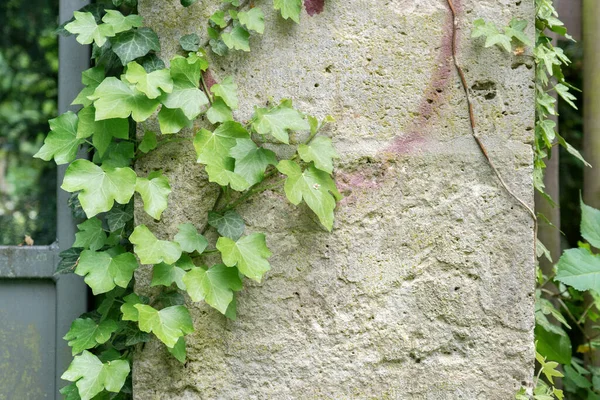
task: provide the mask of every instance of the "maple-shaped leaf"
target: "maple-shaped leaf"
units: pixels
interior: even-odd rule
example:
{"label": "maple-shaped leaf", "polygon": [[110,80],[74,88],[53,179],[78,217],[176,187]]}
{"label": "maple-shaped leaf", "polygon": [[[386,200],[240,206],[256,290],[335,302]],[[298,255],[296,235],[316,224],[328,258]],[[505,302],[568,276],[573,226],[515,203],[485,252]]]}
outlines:
{"label": "maple-shaped leaf", "polygon": [[85,86],[73,101],[71,104],[73,105],[80,104],[84,106],[88,106],[92,104],[92,100],[87,97],[92,95],[97,87],[105,78],[104,69],[102,66],[97,66],[82,72],[82,77],[81,81]]}
{"label": "maple-shaped leaf", "polygon": [[134,255],[130,253],[123,253],[114,255],[109,252],[97,252],[89,250],[85,250],[81,254],[75,273],[86,278],[83,278],[95,295],[108,292],[117,286],[126,288],[132,278],[134,271],[138,268],[138,263]]}
{"label": "maple-shaped leaf", "polygon": [[72,247],[78,247],[88,249],[95,251],[100,249],[104,246],[107,236],[102,227],[102,223],[98,218],[94,217],[85,221],[77,226],[79,230],[75,235],[75,242]]}
{"label": "maple-shaped leaf", "polygon": [[137,303],[134,307],[138,310],[138,321],[140,330],[145,332],[152,333],[168,347],[173,348],[177,342],[179,338],[189,333],[193,332],[193,324],[188,309],[183,306],[175,306],[167,307],[159,311],[150,306]]}
{"label": "maple-shaped leaf", "polygon": [[278,106],[271,108],[256,108],[254,116],[252,120],[252,127],[258,134],[270,134],[275,138],[284,143],[289,144],[289,131],[301,131],[310,129],[309,123],[302,114],[293,108],[290,100],[283,100]]}
{"label": "maple-shaped leaf", "polygon": [[235,160],[229,156],[225,158],[219,158],[206,165],[205,169],[209,177],[209,181],[212,182],[217,183],[222,186],[231,186],[232,189],[238,191],[244,191],[250,187],[250,183],[243,177],[234,171]]}
{"label": "maple-shaped leaf", "polygon": [[173,81],[168,69],[161,69],[148,73],[141,65],[136,62],[130,62],[127,67],[125,78],[128,82],[135,85],[136,89],[145,94],[148,98],[153,99],[157,98],[163,93],[171,93],[173,89]]}
{"label": "maple-shaped leaf", "polygon": [[180,246],[178,243],[162,240],[158,240],[150,230],[144,225],[138,225],[128,239],[134,244],[134,251],[138,256],[140,260],[143,264],[158,264],[162,262],[169,264],[175,263],[181,256],[182,251]]}
{"label": "maple-shaped leaf", "polygon": [[216,243],[216,247],[221,253],[224,264],[230,267],[236,266],[243,275],[258,282],[260,282],[264,273],[270,270],[270,265],[267,260],[272,254],[267,247],[264,234],[259,233],[255,233],[234,241],[226,237],[220,237]]}
{"label": "maple-shaped leaf", "polygon": [[322,136],[316,136],[308,145],[304,144],[300,144],[298,147],[298,153],[303,161],[308,162],[314,162],[316,168],[331,174],[333,170],[333,159],[339,157],[334,149],[330,138]]}
{"label": "maple-shaped leaf", "polygon": [[119,58],[123,66],[126,65],[130,62],[136,59],[147,55],[149,52],[153,51],[160,52],[160,42],[155,32],[151,29],[147,27],[140,28],[128,31],[118,34],[115,38],[111,39],[112,50]]}
{"label": "maple-shaped leaf", "polygon": [[276,10],[280,10],[281,14],[284,19],[290,18],[297,23],[299,23],[299,19],[302,6],[302,0],[274,0],[274,7]]}
{"label": "maple-shaped leaf", "polygon": [[153,171],[145,178],[137,177],[136,182],[135,189],[141,196],[144,204],[143,207],[146,212],[156,220],[160,220],[161,214],[167,207],[167,200],[168,196],[171,192],[171,188],[168,180],[166,176],[163,176],[161,171]]}
{"label": "maple-shaped leaf", "polygon": [[238,18],[241,24],[245,26],[249,30],[256,32],[263,35],[264,29],[264,13],[259,7],[255,7],[247,11],[240,11],[238,14]]}
{"label": "maple-shaped leaf", "polygon": [[230,49],[241,50],[246,52],[250,52],[249,41],[250,34],[242,25],[234,23],[233,29],[229,32],[222,33],[221,38],[225,45]]}
{"label": "maple-shaped leaf", "polygon": [[220,125],[212,132],[203,128],[195,135],[193,144],[198,156],[197,162],[205,164],[210,164],[218,162],[222,159],[230,156],[229,150],[236,145],[236,139],[245,138],[249,138],[249,134],[241,124],[232,121],[228,121]]}
{"label": "maple-shaped leaf", "polygon": [[103,16],[102,21],[106,24],[112,27],[112,30],[115,34],[130,30],[135,27],[142,27],[143,19],[140,15],[132,14],[125,16],[117,10],[105,10],[106,14]]}
{"label": "maple-shaped leaf", "polygon": [[80,191],[78,198],[84,211],[89,219],[99,213],[109,211],[112,207],[115,201],[121,204],[127,204],[133,195],[135,186],[136,176],[135,172],[130,168],[120,168],[100,167],[87,160],[79,159],[70,164],[66,171],[63,183],[61,188],[69,192],[73,192]]}
{"label": "maple-shaped leaf", "polygon": [[131,115],[136,122],[142,122],[149,118],[156,110],[159,104],[158,99],[150,99],[143,93],[137,90],[134,85],[129,85],[114,77],[107,77],[96,89],[93,95],[88,97],[94,101],[96,112],[95,117],[97,121],[105,119],[118,118],[127,118]]}
{"label": "maple-shaped leaf", "polygon": [[49,124],[51,130],[44,141],[44,146],[33,156],[49,162],[53,157],[57,165],[61,165],[71,162],[76,158],[77,150],[84,140],[77,138],[77,133],[78,117],[73,112],[69,111],[56,118],[49,120]]}
{"label": "maple-shaped leaf", "polygon": [[233,299],[233,291],[238,291],[242,289],[242,284],[236,267],[228,267],[222,264],[218,264],[210,268],[196,267],[187,272],[183,278],[187,291],[193,301],[204,301],[208,304],[222,313],[225,314],[229,305]]}
{"label": "maple-shaped leaf", "polygon": [[138,321],[139,317],[139,313],[137,308],[134,306],[138,304],[143,304],[141,299],[136,293],[132,293],[122,298],[125,302],[121,305],[120,309],[123,315],[122,318],[125,321]]}
{"label": "maple-shaped leaf", "polygon": [[290,160],[281,160],[277,166],[278,170],[287,176],[284,186],[285,193],[289,201],[293,204],[298,205],[303,199],[309,207],[318,217],[321,222],[330,232],[333,226],[334,212],[336,201],[341,200],[341,195],[337,189],[333,180],[330,175],[316,168],[312,163],[303,171],[299,165],[295,162]]}
{"label": "maple-shaped leaf", "polygon": [[487,22],[482,19],[476,19],[473,24],[474,26],[471,37],[475,38],[483,36],[486,37],[485,47],[491,47],[495,45],[498,45],[505,49],[507,52],[511,52],[512,48],[511,42],[511,38],[498,30],[497,26],[492,22]]}
{"label": "maple-shaped leaf", "polygon": [[93,106],[87,106],[80,110],[78,114],[79,120],[77,131],[77,137],[81,139],[92,136],[92,142],[101,157],[103,156],[113,140],[113,138],[124,139],[129,139],[129,120],[122,118],[107,119],[96,121],[95,117],[96,111]]}
{"label": "maple-shaped leaf", "polygon": [[258,146],[250,139],[236,139],[236,145],[230,151],[231,156],[235,159],[235,165],[234,172],[243,177],[251,186],[262,181],[264,177],[264,173],[268,165],[277,165],[277,157],[273,151]]}
{"label": "maple-shaped leaf", "polygon": [[211,86],[210,91],[216,96],[222,99],[229,108],[234,110],[238,108],[237,88],[237,84],[235,84],[232,77],[228,75],[221,83],[215,84]]}
{"label": "maple-shaped leaf", "polygon": [[129,362],[124,360],[115,360],[104,363],[96,356],[86,350],[84,350],[80,356],[76,356],[66,371],[61,377],[62,379],[75,382],[78,389],[81,400],[89,400],[104,390],[115,393],[117,393],[121,390],[130,371]]}
{"label": "maple-shaped leaf", "polygon": [[222,236],[228,237],[234,240],[238,240],[243,234],[245,230],[245,223],[241,216],[233,210],[228,210],[222,214],[210,211],[208,215],[208,222],[212,227],[216,228],[218,233]]}
{"label": "maple-shaped leaf", "polygon": [[95,18],[92,13],[75,11],[73,14],[75,20],[65,25],[65,29],[69,32],[77,35],[76,40],[82,44],[90,44],[94,41],[98,47],[102,47],[106,42],[108,37],[116,36],[113,27],[108,24],[102,24],[98,25]]}
{"label": "maple-shaped leaf", "polygon": [[181,109],[185,116],[191,120],[195,119],[200,113],[203,107],[209,103],[208,99],[203,91],[199,89],[200,80],[203,67],[203,60],[200,58],[191,59],[177,56],[171,60],[170,72],[173,83],[173,90],[169,93],[163,94],[160,98],[162,104],[171,109]]}
{"label": "maple-shaped leaf", "polygon": [[207,248],[208,242],[204,236],[199,233],[193,224],[188,223],[178,225],[179,232],[174,237],[175,241],[179,243],[183,251],[189,252],[190,253],[195,251],[201,253]]}
{"label": "maple-shaped leaf", "polygon": [[83,351],[104,343],[110,339],[112,333],[116,331],[119,328],[115,320],[107,319],[98,323],[90,318],[77,318],[71,325],[70,329],[64,337],[63,339],[69,341],[68,344],[72,349],[72,354],[73,356]]}
{"label": "maple-shaped leaf", "polygon": [[186,289],[182,279],[186,271],[194,267],[193,262],[190,257],[186,255],[182,255],[182,257],[173,265],[162,263],[154,265],[151,286],[158,286],[160,285],[168,287],[175,283],[178,288],[182,290]]}

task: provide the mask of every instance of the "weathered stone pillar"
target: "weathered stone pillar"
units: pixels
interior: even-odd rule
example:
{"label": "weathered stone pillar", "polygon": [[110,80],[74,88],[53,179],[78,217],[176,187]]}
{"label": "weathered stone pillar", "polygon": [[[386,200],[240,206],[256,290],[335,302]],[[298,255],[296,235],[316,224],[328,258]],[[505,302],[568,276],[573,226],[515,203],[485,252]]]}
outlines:
{"label": "weathered stone pillar", "polygon": [[[534,240],[532,219],[500,185],[471,136],[465,95],[451,60],[452,19],[446,0],[326,0],[324,12],[311,17],[303,12],[299,26],[272,13],[270,0],[255,2],[267,13],[265,36],[251,38],[251,53],[235,52],[223,58],[213,57],[212,75],[219,79],[232,74],[239,86],[241,120],[250,118],[253,107],[269,99],[292,98],[297,109],[321,118],[330,113],[336,120],[327,130],[341,156],[336,167],[336,181],[345,198],[336,209],[336,223],[332,234],[324,231],[307,208],[290,206],[281,190],[267,191],[239,209],[251,230],[266,232],[273,268],[259,285],[248,280],[238,298],[238,321],[231,321],[203,304],[191,306],[196,332],[187,337],[189,361],[184,366],[171,357],[158,341],[151,342],[138,354],[134,366],[135,399],[511,399],[521,385],[531,385],[533,365]],[[481,39],[469,39],[473,20],[483,18],[504,27],[513,17],[529,21],[527,32],[533,37],[534,1],[455,0],[458,13],[458,55],[470,86],[479,134],[511,189],[529,204],[533,205],[532,150],[534,119],[534,70],[530,49],[523,55],[508,54],[499,48],[484,49]],[[156,224],[138,211],[137,219],[163,238],[172,238],[179,223],[191,221],[200,228],[218,190],[206,181],[202,166],[196,164],[192,144],[168,144],[138,164],[138,170],[164,169],[174,189],[162,221]],[[177,0],[140,0],[140,13],[161,38],[164,60],[176,53],[180,36],[191,33],[206,37],[207,18],[221,5],[219,0],[203,0],[184,10]],[[137,279],[147,279],[148,272],[141,272]]]}

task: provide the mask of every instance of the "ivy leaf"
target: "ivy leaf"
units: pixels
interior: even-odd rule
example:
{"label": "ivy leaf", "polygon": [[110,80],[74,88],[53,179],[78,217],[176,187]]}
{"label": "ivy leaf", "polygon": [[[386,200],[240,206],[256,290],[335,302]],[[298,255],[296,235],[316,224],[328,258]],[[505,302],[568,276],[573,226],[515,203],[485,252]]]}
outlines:
{"label": "ivy leaf", "polygon": [[234,172],[235,160],[229,156],[224,158],[219,158],[206,165],[205,169],[209,177],[209,181],[212,182],[217,183],[222,186],[230,185],[233,190],[239,191],[243,191],[249,188],[250,184],[240,175]]}
{"label": "ivy leaf", "polygon": [[79,145],[85,141],[77,138],[77,133],[78,117],[72,111],[68,111],[54,119],[49,120],[49,124],[51,130],[45,139],[44,144],[34,156],[49,162],[53,157],[57,165],[69,163],[75,159]]}
{"label": "ivy leaf", "polygon": [[215,98],[211,106],[208,110],[206,114],[207,118],[212,124],[221,123],[229,121],[233,121],[232,111],[225,103],[221,98]]}
{"label": "ivy leaf", "polygon": [[211,15],[209,19],[212,22],[220,28],[222,29],[226,27],[228,25],[226,20],[225,22],[225,12],[223,11],[217,11]]}
{"label": "ivy leaf", "polygon": [[140,330],[150,333],[151,332],[168,347],[173,348],[177,342],[179,338],[189,333],[193,332],[193,324],[188,309],[183,306],[174,306],[165,308],[159,311],[147,305],[137,304],[134,307],[138,310],[139,316],[139,324]]}
{"label": "ivy leaf", "polygon": [[272,254],[267,247],[264,234],[259,233],[255,233],[234,241],[226,237],[220,237],[216,243],[216,247],[221,253],[224,264],[230,267],[236,266],[242,274],[255,281],[260,282],[264,273],[271,269],[267,260]]}
{"label": "ivy leaf", "polygon": [[55,275],[61,274],[70,273],[74,272],[79,260],[80,255],[84,248],[77,248],[73,247],[59,253],[60,261],[55,271]]}
{"label": "ivy leaf", "polygon": [[138,321],[139,317],[139,313],[137,308],[135,308],[135,305],[143,303],[141,299],[136,293],[132,293],[122,298],[125,302],[121,305],[120,309],[123,315],[122,318],[125,321]]}
{"label": "ivy leaf", "polygon": [[86,138],[93,135],[92,142],[94,146],[101,156],[105,153],[111,143],[113,138],[124,139],[129,139],[129,123],[127,119],[121,118],[106,119],[98,121],[94,120],[96,112],[94,106],[88,106],[78,111],[79,123],[77,129],[77,137],[81,139]]}
{"label": "ivy leaf", "polygon": [[277,166],[278,170],[287,176],[284,187],[285,192],[288,199],[291,203],[297,205],[303,200],[318,217],[321,223],[330,231],[332,230],[334,217],[333,211],[336,205],[336,201],[340,200],[342,196],[338,191],[333,180],[329,174],[319,170],[311,163],[307,169],[302,171],[300,167],[296,162],[289,160],[281,160]]}
{"label": "ivy leaf", "polygon": [[99,84],[104,80],[105,76],[103,67],[97,66],[82,72],[82,82],[85,86],[73,101],[71,104],[75,105],[79,104],[84,106],[88,106],[92,104],[92,101],[87,98],[92,95]]}
{"label": "ivy leaf", "polygon": [[179,40],[180,46],[181,46],[183,50],[193,52],[198,51],[198,50],[200,46],[200,39],[197,34],[194,33],[182,36]]}
{"label": "ivy leaf", "polygon": [[242,289],[242,283],[239,277],[237,268],[232,268],[219,264],[207,269],[203,267],[197,267],[187,272],[183,278],[188,293],[194,302],[204,301],[208,304],[223,314],[225,314],[229,305],[233,299],[233,291],[238,291]]}
{"label": "ivy leaf", "polygon": [[557,271],[555,279],[580,291],[585,291],[589,290],[600,291],[600,256],[594,254],[585,248],[567,249],[563,254],[556,265]]}
{"label": "ivy leaf", "polygon": [[304,144],[298,145],[298,153],[303,161],[308,162],[313,161],[316,168],[331,174],[333,170],[333,158],[339,158],[334,148],[333,148],[331,139],[323,136],[316,136],[309,145]]}
{"label": "ivy leaf", "polygon": [[136,176],[135,172],[129,168],[120,168],[100,167],[87,160],[79,159],[70,164],[66,171],[63,183],[61,188],[70,192],[81,191],[78,197],[82,207],[89,218],[111,209],[115,201],[121,204],[127,204],[133,195],[135,186]]}
{"label": "ivy leaf", "polygon": [[500,46],[510,53],[512,49],[511,41],[510,37],[500,32],[494,23],[490,22],[487,22],[482,19],[478,19],[473,22],[474,26],[471,37],[473,38],[477,38],[482,36],[486,37],[485,47],[488,48],[496,45]]}
{"label": "ivy leaf", "polygon": [[169,264],[175,263],[181,256],[182,251],[179,244],[168,241],[158,240],[150,230],[144,225],[137,225],[132,234],[129,238],[130,242],[134,244],[134,251],[138,256],[143,264],[158,264],[162,262]]}
{"label": "ivy leaf", "polygon": [[155,53],[150,53],[140,59],[139,60],[144,69],[149,73],[156,71],[156,70],[165,69],[165,64],[163,60],[158,57]]}
{"label": "ivy leaf", "polygon": [[68,385],[61,388],[59,392],[64,396],[62,400],[81,400],[81,398],[79,395],[78,389],[75,383],[72,383]]}
{"label": "ivy leaf", "polygon": [[209,164],[218,163],[222,159],[230,156],[229,150],[236,145],[236,139],[245,138],[249,138],[249,135],[242,125],[236,122],[230,121],[222,124],[212,132],[202,128],[196,135],[193,143],[198,156],[197,162],[205,164]]}
{"label": "ivy leaf", "polygon": [[115,34],[130,30],[135,27],[136,28],[142,26],[143,20],[141,16],[134,14],[129,15],[125,16],[117,10],[106,10],[105,9],[106,13],[102,19],[103,22],[112,27],[113,34]]}
{"label": "ivy leaf", "polygon": [[117,286],[126,288],[132,278],[134,272],[138,266],[137,260],[133,254],[127,252],[114,256],[107,252],[98,252],[86,250],[81,253],[80,261],[75,271],[76,275],[85,276],[84,280],[92,289],[94,295],[108,292]]}
{"label": "ivy leaf", "polygon": [[180,363],[184,364],[186,360],[186,343],[184,337],[180,337],[177,342],[173,348],[167,347],[167,349]]}
{"label": "ivy leaf", "polygon": [[99,152],[95,152],[93,159],[93,162],[97,164],[102,164],[103,167],[110,168],[124,168],[129,167],[134,156],[134,143],[127,141],[116,142],[112,141],[103,156],[100,156]]}
{"label": "ivy leaf", "polygon": [[581,233],[584,239],[588,241],[591,245],[597,248],[600,248],[600,210],[594,208],[586,205],[581,198],[580,202],[582,211],[581,224]]}
{"label": "ivy leaf", "polygon": [[173,91],[160,97],[161,102],[167,107],[173,109],[180,108],[188,119],[193,120],[200,114],[202,107],[208,104],[208,99],[202,90],[198,89],[201,76],[203,63],[203,59],[199,58],[192,62],[185,58],[178,56],[171,60],[171,67],[170,71],[173,82]]}
{"label": "ivy leaf", "polygon": [[245,223],[241,216],[237,212],[230,210],[222,214],[210,211],[208,215],[208,222],[212,227],[216,228],[218,233],[235,241],[239,239],[243,234],[245,230]]}
{"label": "ivy leaf", "polygon": [[177,291],[172,291],[170,292],[162,292],[155,300],[160,303],[163,307],[167,307],[175,305],[185,305],[185,298],[182,294]]}
{"label": "ivy leaf", "polygon": [[163,106],[160,111],[158,115],[159,124],[160,128],[162,134],[172,134],[177,133],[183,129],[192,126],[192,121],[189,120],[184,113],[180,108],[172,109]]}
{"label": "ivy leaf", "polygon": [[510,23],[508,27],[504,28],[505,33],[510,39],[514,38],[522,43],[527,46],[532,46],[533,44],[530,38],[526,35],[524,31],[528,25],[527,21],[523,20],[519,20],[515,18],[513,18]]}
{"label": "ivy leaf", "polygon": [[274,0],[274,6],[275,10],[280,10],[281,14],[284,19],[290,18],[297,23],[299,23],[299,19],[302,6],[302,0]]}
{"label": "ivy leaf", "polygon": [[97,87],[90,99],[94,100],[94,105],[96,109],[95,117],[97,121],[106,119],[117,118],[127,118],[131,115],[136,122],[142,122],[149,118],[155,111],[159,103],[157,99],[150,99],[143,93],[131,86],[114,77],[108,77]]}
{"label": "ivy leaf", "polygon": [[167,197],[171,192],[171,188],[168,180],[166,176],[163,176],[161,171],[154,171],[149,174],[147,178],[143,178],[137,177],[135,186],[135,190],[141,195],[144,205],[144,210],[156,220],[160,220],[161,214],[167,207]]}
{"label": "ivy leaf", "polygon": [[175,283],[178,288],[182,290],[186,290],[186,287],[182,279],[186,273],[183,269],[175,265],[171,265],[163,263],[153,265],[153,273],[151,283],[151,287],[162,285],[168,287]]}
{"label": "ivy leaf", "polygon": [[263,108],[256,108],[252,123],[253,129],[258,133],[263,135],[270,134],[277,139],[285,144],[289,144],[289,139],[288,130],[309,130],[310,126],[308,122],[300,112],[292,108],[292,103],[288,100],[284,100],[277,106],[271,109]]}
{"label": "ivy leaf", "polygon": [[229,49],[233,49],[240,50],[248,52],[250,51],[249,43],[249,39],[250,35],[248,31],[240,25],[238,25],[233,27],[233,28],[230,32],[226,32],[221,35],[222,40]]}
{"label": "ivy leaf", "polygon": [[156,133],[152,131],[145,131],[143,139],[139,145],[138,149],[144,153],[147,153],[157,147],[157,144]]}
{"label": "ivy leaf", "polygon": [[238,18],[241,24],[242,24],[249,30],[254,31],[260,34],[264,34],[264,15],[263,11],[259,8],[255,7],[246,12],[242,11],[238,13]]}
{"label": "ivy leaf", "polygon": [[137,90],[145,94],[150,99],[154,99],[160,96],[162,92],[169,93],[173,90],[173,82],[170,73],[168,69],[162,69],[147,73],[145,69],[139,64],[136,62],[130,62],[127,66],[125,77],[126,80],[132,84],[134,83]]}
{"label": "ivy leaf", "polygon": [[210,90],[216,96],[220,98],[225,102],[227,106],[234,110],[238,108],[237,85],[233,82],[233,77],[228,76],[220,83],[212,85]]}
{"label": "ivy leaf", "polygon": [[98,25],[92,13],[76,11],[73,13],[75,20],[65,25],[65,29],[69,32],[77,35],[76,40],[82,44],[90,44],[94,42],[101,48],[108,39],[106,38],[116,36],[112,26],[107,24],[102,24]]}
{"label": "ivy leaf", "polygon": [[76,356],[66,371],[60,378],[70,381],[75,382],[78,389],[81,400],[90,400],[97,394],[104,390],[116,393],[121,390],[130,371],[130,367],[128,361],[122,360],[116,360],[104,363],[94,355],[85,349],[80,356]]}
{"label": "ivy leaf", "polygon": [[72,247],[77,247],[89,249],[93,251],[101,249],[104,246],[107,236],[102,227],[102,223],[98,218],[94,217],[85,221],[77,226],[79,230],[75,235],[75,242]]}
{"label": "ivy leaf", "polygon": [[175,241],[179,243],[183,251],[190,253],[196,251],[201,254],[207,247],[208,243],[205,237],[199,233],[192,223],[188,223],[178,225],[179,232],[174,237]]}
{"label": "ivy leaf", "polygon": [[264,173],[268,165],[277,165],[277,157],[273,151],[259,147],[250,139],[236,139],[236,145],[230,151],[231,156],[236,160],[235,165],[234,172],[242,177],[251,185],[261,182],[264,178]]}
{"label": "ivy leaf", "polygon": [[111,40],[112,45],[112,49],[119,58],[123,66],[126,65],[137,58],[142,57],[152,51],[160,52],[160,43],[157,35],[152,29],[145,27],[134,30],[118,34],[115,38]]}
{"label": "ivy leaf", "polygon": [[115,320],[108,319],[98,323],[89,318],[82,319],[78,318],[73,321],[69,330],[63,339],[69,341],[68,344],[72,349],[72,355],[74,356],[83,351],[94,347],[99,344],[103,344],[110,339],[112,333],[116,331],[119,328]]}

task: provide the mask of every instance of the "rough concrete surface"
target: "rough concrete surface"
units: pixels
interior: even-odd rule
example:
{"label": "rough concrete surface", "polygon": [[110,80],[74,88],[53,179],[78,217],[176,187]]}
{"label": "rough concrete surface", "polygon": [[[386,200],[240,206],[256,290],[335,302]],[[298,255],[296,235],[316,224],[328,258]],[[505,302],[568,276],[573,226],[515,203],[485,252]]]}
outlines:
{"label": "rough concrete surface", "polygon": [[[182,366],[155,340],[136,356],[134,367],[134,394],[136,399],[512,399],[521,385],[531,385],[533,364],[534,243],[532,219],[501,187],[470,134],[465,96],[451,61],[451,20],[446,0],[326,0],[324,12],[311,17],[304,11],[299,25],[283,20],[272,9],[272,1],[255,1],[266,13],[265,35],[251,37],[251,53],[236,52],[213,60],[212,75],[218,80],[232,74],[239,86],[241,108],[235,116],[248,120],[255,105],[291,97],[299,110],[320,117],[330,114],[337,120],[326,129],[340,155],[334,176],[345,198],[337,208],[333,233],[324,232],[306,206],[290,206],[281,190],[267,191],[239,209],[250,231],[266,232],[273,267],[260,285],[247,280],[238,298],[238,321],[230,321],[205,305],[190,303],[196,332],[187,337],[189,362]],[[534,123],[534,71],[529,50],[519,57],[497,48],[484,49],[482,41],[469,38],[473,19],[482,18],[504,27],[514,17],[529,20],[528,33],[533,36],[533,0],[458,0],[459,58],[468,80],[478,123],[478,132],[509,186],[531,206],[533,199],[531,143]],[[217,191],[197,164],[191,143],[167,145],[138,163],[137,170],[164,169],[174,189],[161,222],[151,221],[138,206],[136,216],[162,238],[173,238],[179,223],[190,221],[202,228]],[[161,38],[164,60],[176,53],[180,36],[194,32],[205,38],[208,16],[221,5],[217,0],[201,0],[186,10],[175,0],[140,0],[140,13]],[[141,288],[149,281],[149,267],[136,274]]]}

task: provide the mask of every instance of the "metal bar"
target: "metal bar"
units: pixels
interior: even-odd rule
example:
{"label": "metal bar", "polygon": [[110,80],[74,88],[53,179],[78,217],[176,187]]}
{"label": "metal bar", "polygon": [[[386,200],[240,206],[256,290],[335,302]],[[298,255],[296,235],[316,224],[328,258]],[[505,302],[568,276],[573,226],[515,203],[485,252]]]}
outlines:
{"label": "metal bar", "polygon": [[[62,398],[58,390],[67,383],[59,378],[66,369],[72,360],[71,350],[62,338],[69,329],[74,318],[87,311],[88,307],[87,294],[87,288],[80,277],[70,274],[59,277],[56,284],[57,294],[57,310],[56,325],[57,329],[56,350],[56,399]],[[80,76],[81,72],[89,67],[90,51],[89,46],[82,46],[72,37],[59,37],[59,84],[58,107],[61,113],[68,110],[72,101],[76,96],[82,87]],[[75,227],[71,212],[67,204],[69,194],[57,187],[57,234],[58,246],[61,251],[69,248],[74,241]],[[88,4],[90,0],[60,0],[59,7],[59,21],[62,22],[70,19],[75,11]],[[66,166],[59,166],[57,180],[59,187],[62,182]]]}

